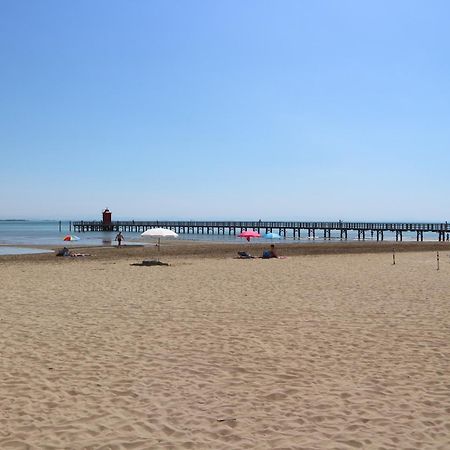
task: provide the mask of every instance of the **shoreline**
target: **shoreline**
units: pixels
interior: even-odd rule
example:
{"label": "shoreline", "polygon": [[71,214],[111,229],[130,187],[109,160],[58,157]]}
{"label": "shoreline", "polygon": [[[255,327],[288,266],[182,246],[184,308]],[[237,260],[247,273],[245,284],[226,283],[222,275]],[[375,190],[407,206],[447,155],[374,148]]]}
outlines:
{"label": "shoreline", "polygon": [[[160,252],[157,251],[156,245],[125,245],[120,248],[116,246],[67,246],[71,252],[88,254],[90,259],[112,259],[116,260],[125,259],[135,259],[139,260],[161,258],[233,258],[237,256],[237,251],[246,251],[254,256],[261,256],[264,249],[268,248],[271,243],[247,242],[237,243],[186,241],[165,241],[161,243]],[[280,256],[332,255],[345,254],[365,254],[382,253],[403,252],[450,251],[450,242],[366,242],[345,242],[293,243],[274,243]],[[0,264],[14,261],[33,261],[37,262],[68,259],[58,257],[53,253],[37,253],[33,254],[0,255]],[[3,245],[7,247],[27,248],[58,251],[62,246],[34,245]]]}

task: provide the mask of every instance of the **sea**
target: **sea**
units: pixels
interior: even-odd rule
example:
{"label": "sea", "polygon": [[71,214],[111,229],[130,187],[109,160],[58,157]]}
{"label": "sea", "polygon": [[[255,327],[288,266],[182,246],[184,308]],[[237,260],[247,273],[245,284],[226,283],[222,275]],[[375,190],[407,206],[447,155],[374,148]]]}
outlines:
{"label": "sea", "polygon": [[[94,232],[76,233],[72,230],[70,221],[45,220],[0,220],[0,255],[23,254],[48,252],[49,250],[44,248],[50,246],[54,247],[63,246],[69,247],[80,246],[108,246],[115,245],[115,240],[116,232]],[[228,242],[242,242],[241,238],[235,236],[186,234],[180,234],[178,238],[182,240],[201,241]],[[140,233],[124,232],[125,242],[126,245],[151,245],[150,241],[140,236]],[[63,240],[67,235],[76,236],[77,240],[68,242]],[[43,247],[41,250],[39,246]]]}
{"label": "sea", "polygon": [[[0,220],[0,255],[13,254],[37,253],[50,251],[44,247],[50,246],[54,247],[61,246],[107,246],[114,245],[116,232],[93,232],[77,233],[78,240],[66,243],[63,238],[68,235],[76,235],[71,229],[69,221],[43,220]],[[189,234],[179,234],[179,240],[220,242],[227,243],[242,243],[242,239],[235,235]],[[302,242],[302,243],[340,241],[339,231],[335,231],[330,240],[322,238],[318,232],[315,239],[309,238],[305,235],[299,239],[291,236],[281,239],[281,242]],[[126,232],[124,236],[126,245],[140,245],[151,244],[147,239],[141,237],[140,233]],[[416,238],[415,233],[404,233],[403,240],[409,240],[414,241]],[[385,233],[384,240],[395,240],[395,233]],[[348,241],[357,240],[357,233],[348,233]],[[366,240],[376,240],[376,233],[372,238],[369,231],[366,235]],[[425,240],[436,240],[436,234],[425,236]],[[261,238],[259,242],[268,240]]]}

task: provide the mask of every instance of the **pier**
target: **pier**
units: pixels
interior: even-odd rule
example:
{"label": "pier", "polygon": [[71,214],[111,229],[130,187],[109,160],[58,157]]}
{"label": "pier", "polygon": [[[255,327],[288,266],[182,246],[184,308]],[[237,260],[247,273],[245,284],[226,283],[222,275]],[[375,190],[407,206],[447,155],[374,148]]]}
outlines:
{"label": "pier", "polygon": [[331,239],[331,232],[336,233],[339,239],[347,240],[349,231],[356,231],[358,240],[364,240],[369,237],[378,241],[384,240],[384,234],[388,232],[395,234],[396,241],[402,241],[404,232],[415,233],[417,241],[423,241],[425,233],[434,233],[439,241],[449,240],[450,226],[446,223],[387,223],[351,222],[305,222],[239,221],[114,221],[107,223],[100,221],[76,221],[72,223],[74,232],[100,232],[104,231],[143,232],[150,228],[160,227],[170,229],[180,234],[221,234],[236,235],[243,231],[254,230],[260,233],[278,232],[283,238],[289,236],[295,239],[302,237]]}

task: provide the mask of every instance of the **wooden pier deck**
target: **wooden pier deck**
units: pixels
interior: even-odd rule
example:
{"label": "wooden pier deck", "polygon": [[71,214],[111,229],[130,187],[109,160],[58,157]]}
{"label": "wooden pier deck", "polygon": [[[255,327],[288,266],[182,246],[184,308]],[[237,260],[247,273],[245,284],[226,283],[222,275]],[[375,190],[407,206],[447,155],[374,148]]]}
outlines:
{"label": "wooden pier deck", "polygon": [[110,223],[105,223],[101,221],[73,221],[73,231],[78,232],[97,232],[102,231],[143,232],[150,228],[158,227],[167,228],[181,234],[224,234],[235,235],[247,230],[254,230],[260,233],[277,232],[284,237],[290,236],[295,239],[306,236],[310,238],[321,237],[325,239],[331,239],[331,233],[336,232],[341,239],[347,239],[349,230],[356,232],[358,239],[363,240],[370,236],[378,241],[383,240],[386,232],[395,233],[396,241],[402,241],[404,232],[415,233],[417,241],[423,241],[425,233],[434,233],[439,241],[449,240],[450,226],[447,222],[443,223],[387,223],[351,222],[287,222],[257,221],[157,221],[114,221]]}

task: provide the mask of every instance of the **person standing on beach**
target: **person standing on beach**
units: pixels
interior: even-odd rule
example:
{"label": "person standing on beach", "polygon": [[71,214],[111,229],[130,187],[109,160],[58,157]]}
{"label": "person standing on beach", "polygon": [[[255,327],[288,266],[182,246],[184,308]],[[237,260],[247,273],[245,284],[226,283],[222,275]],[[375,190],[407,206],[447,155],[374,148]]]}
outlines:
{"label": "person standing on beach", "polygon": [[123,236],[121,231],[120,230],[118,234],[117,234],[115,239],[118,243],[118,247],[120,247],[122,243],[123,239],[124,241],[124,236]]}

